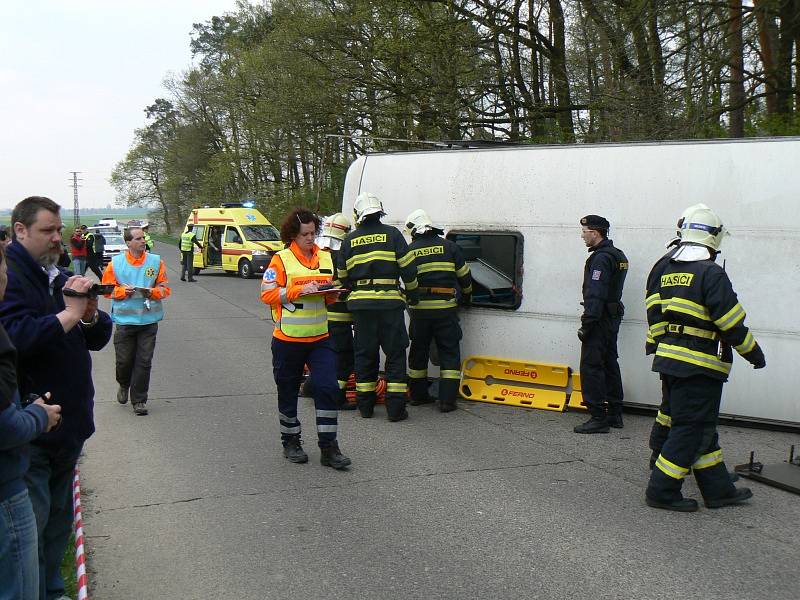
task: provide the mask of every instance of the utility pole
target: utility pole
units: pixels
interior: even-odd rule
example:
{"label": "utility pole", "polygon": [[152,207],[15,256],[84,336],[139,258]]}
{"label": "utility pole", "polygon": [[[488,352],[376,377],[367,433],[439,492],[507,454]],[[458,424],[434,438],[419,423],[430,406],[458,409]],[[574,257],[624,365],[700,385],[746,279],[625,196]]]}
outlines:
{"label": "utility pole", "polygon": [[79,210],[78,191],[79,186],[78,182],[83,180],[78,178],[78,174],[81,172],[72,171],[72,181],[71,181],[73,189],[74,200],[73,217],[74,221],[73,225],[78,227],[80,220]]}

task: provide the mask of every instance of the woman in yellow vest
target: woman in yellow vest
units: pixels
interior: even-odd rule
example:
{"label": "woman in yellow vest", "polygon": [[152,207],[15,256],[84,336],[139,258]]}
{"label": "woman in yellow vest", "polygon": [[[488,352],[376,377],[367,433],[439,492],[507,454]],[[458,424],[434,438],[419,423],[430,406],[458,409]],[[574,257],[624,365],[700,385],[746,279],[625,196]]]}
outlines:
{"label": "woman in yellow vest", "polygon": [[307,209],[297,208],[290,212],[281,226],[281,239],[287,247],[276,253],[262,277],[261,300],[271,306],[275,326],[271,345],[274,375],[278,393],[279,420],[284,456],[293,463],[306,463],[308,458],[301,445],[301,425],[297,415],[298,393],[306,364],[314,377],[314,397],[318,441],[321,452],[321,464],[336,469],[346,469],[352,461],[340,452],[337,440],[338,413],[336,399],[339,392],[336,371],[336,358],[328,336],[327,304],[336,301],[336,294],[326,292],[319,287],[329,287],[333,279],[333,267],[330,254],[319,249],[315,243],[321,224],[318,217]]}

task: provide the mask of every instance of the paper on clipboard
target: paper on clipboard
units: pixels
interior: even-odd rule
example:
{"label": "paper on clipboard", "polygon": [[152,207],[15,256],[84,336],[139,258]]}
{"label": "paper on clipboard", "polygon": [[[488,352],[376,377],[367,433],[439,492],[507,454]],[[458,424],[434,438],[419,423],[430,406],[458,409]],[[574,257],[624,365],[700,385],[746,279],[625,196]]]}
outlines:
{"label": "paper on clipboard", "polygon": [[319,290],[313,292],[301,293],[299,296],[301,297],[311,295],[321,294],[338,293],[343,293],[349,291],[345,288],[329,288],[325,289]]}

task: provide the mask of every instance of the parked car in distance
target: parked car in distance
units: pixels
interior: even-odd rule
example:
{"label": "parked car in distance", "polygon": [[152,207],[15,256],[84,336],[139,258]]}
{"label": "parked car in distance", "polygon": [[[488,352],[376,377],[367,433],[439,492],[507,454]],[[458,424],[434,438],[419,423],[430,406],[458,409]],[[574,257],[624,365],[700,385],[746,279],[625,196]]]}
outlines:
{"label": "parked car in distance", "polygon": [[127,246],[124,241],[122,233],[110,232],[101,232],[106,241],[103,256],[103,263],[104,265],[111,261],[113,257],[127,249]]}

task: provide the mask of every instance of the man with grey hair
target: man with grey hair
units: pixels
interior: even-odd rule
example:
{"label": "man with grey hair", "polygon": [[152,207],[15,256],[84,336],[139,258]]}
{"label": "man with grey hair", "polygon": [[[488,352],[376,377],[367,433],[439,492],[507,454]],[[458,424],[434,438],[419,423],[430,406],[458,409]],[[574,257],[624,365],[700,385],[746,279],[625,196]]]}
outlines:
{"label": "man with grey hair", "polygon": [[25,479],[36,519],[39,559],[39,598],[49,600],[63,596],[64,584],[60,574],[60,565],[71,533],[72,521],[71,487],[75,465],[84,443],[94,432],[93,410],[94,400],[90,352],[102,349],[110,339],[112,326],[110,316],[97,309],[97,297],[89,295],[93,281],[83,276],[68,276],[57,264],[61,251],[63,225],[60,216],[60,206],[49,198],[34,195],[19,202],[13,210],[11,219],[13,239],[7,250],[8,282],[5,298],[0,304],[0,319],[18,353],[19,392],[22,398],[34,394],[41,397],[49,391],[52,402],[62,407],[62,426],[36,438],[31,445],[30,466]]}

